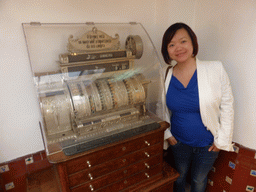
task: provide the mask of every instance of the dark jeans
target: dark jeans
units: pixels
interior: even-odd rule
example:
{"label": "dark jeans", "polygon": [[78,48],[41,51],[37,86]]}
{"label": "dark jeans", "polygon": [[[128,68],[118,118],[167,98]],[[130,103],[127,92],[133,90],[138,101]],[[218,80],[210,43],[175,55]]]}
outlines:
{"label": "dark jeans", "polygon": [[213,165],[217,157],[219,152],[210,151],[210,153],[208,150],[210,146],[211,145],[204,147],[192,147],[182,143],[179,140],[178,143],[173,146],[169,146],[171,147],[172,154],[174,157],[174,161],[176,170],[179,172],[180,176],[175,183],[174,191],[177,192],[185,192],[186,178],[188,173],[191,167],[191,192],[204,192],[206,187],[207,181],[207,176]]}

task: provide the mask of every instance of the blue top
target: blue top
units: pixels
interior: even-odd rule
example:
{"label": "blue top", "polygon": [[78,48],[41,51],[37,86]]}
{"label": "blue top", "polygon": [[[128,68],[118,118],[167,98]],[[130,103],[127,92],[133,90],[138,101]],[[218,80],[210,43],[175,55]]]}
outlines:
{"label": "blue top", "polygon": [[210,131],[207,130],[202,121],[200,113],[199,100],[198,86],[197,77],[197,69],[191,79],[186,89],[181,82],[174,76],[172,76],[167,93],[166,98],[167,107],[171,110],[172,114],[171,119],[171,132],[174,137],[181,142],[193,147],[204,147],[213,143],[214,138]]}

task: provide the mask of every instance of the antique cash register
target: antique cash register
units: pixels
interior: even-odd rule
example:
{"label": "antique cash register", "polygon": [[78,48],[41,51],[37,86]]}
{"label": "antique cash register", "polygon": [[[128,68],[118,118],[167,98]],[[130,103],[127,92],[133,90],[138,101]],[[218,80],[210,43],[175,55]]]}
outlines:
{"label": "antique cash register", "polygon": [[[163,132],[167,125],[161,120],[164,108],[162,103],[163,81],[160,62],[150,38],[141,24],[137,23],[105,23],[46,24],[33,22],[23,24],[23,28],[27,45],[41,116],[39,120],[47,155],[50,162],[58,164],[59,173],[66,169],[65,175],[73,175],[71,176],[60,176],[61,182],[66,184],[62,191],[87,191],[79,186],[84,183],[87,189],[93,192],[97,187],[92,182],[97,178],[96,174],[88,173],[89,182],[82,180],[79,184],[75,183],[78,179],[71,179],[74,174],[93,166],[101,166],[106,162],[121,157],[122,153],[109,159],[110,152],[104,156],[102,162],[98,160],[102,152],[94,152],[102,150],[107,151],[112,147],[127,142],[122,148],[126,155],[147,147],[156,153],[143,152],[145,157],[158,156],[157,164],[161,167],[155,168],[161,172],[162,168],[162,150]],[[69,170],[69,166],[77,166],[83,164],[87,167]],[[97,163],[89,157],[95,153],[92,159],[97,159]],[[142,140],[150,135],[152,139]],[[129,153],[128,144],[132,146]],[[119,151],[116,146],[113,150]],[[114,175],[117,170],[112,170]],[[157,143],[155,149],[153,143]],[[148,172],[146,178],[150,177]]]}

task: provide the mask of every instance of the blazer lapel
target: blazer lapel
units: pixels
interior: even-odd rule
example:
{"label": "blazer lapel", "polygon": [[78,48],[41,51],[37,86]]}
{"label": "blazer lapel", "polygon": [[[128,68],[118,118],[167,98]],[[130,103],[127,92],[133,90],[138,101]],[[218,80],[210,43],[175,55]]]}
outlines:
{"label": "blazer lapel", "polygon": [[172,75],[173,71],[173,67],[171,68],[170,68],[165,80],[165,91],[167,94],[167,90],[168,90]]}
{"label": "blazer lapel", "polygon": [[200,60],[196,59],[197,69],[197,76],[198,86],[199,98],[200,112],[204,125],[208,125],[207,119],[206,114],[207,116],[207,99],[209,99],[208,94],[212,91],[208,90],[210,89],[209,84],[209,80],[207,76],[207,69],[204,65]]}

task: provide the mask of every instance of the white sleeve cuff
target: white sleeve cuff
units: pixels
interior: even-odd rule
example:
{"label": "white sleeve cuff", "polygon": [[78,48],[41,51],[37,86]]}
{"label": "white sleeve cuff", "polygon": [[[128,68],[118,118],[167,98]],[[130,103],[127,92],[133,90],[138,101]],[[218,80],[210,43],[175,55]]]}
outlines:
{"label": "white sleeve cuff", "polygon": [[164,140],[168,139],[168,138],[172,137],[171,130],[170,132],[170,127],[166,129],[164,133]]}

